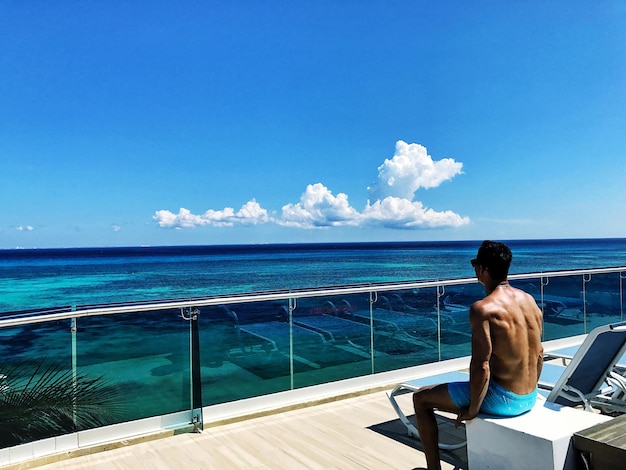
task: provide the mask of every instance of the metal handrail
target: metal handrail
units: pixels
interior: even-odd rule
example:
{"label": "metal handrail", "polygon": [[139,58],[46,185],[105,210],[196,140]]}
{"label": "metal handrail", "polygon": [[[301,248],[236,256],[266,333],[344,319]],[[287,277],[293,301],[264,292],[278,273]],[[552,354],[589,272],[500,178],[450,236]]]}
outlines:
{"label": "metal handrail", "polygon": [[[218,296],[203,298],[171,300],[162,302],[115,305],[78,309],[64,312],[50,313],[32,312],[27,315],[23,316],[0,319],[0,328],[70,319],[118,314],[139,313],[160,310],[235,304],[250,302],[297,299],[302,298],[390,291],[477,283],[476,278],[457,278],[441,280],[397,282],[322,288],[234,295]],[[520,274],[512,274],[508,276],[509,280],[532,279],[613,273],[621,273],[626,272],[626,267],[584,269]]]}

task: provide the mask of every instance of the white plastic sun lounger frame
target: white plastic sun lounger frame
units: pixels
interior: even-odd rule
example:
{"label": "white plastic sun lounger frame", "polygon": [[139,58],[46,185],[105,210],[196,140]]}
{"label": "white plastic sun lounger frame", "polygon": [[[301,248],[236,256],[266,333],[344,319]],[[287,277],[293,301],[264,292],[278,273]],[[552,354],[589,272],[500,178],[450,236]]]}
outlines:
{"label": "white plastic sun lounger frame", "polygon": [[[469,380],[469,374],[458,371],[453,371],[432,376],[416,379],[398,384],[391,392],[387,394],[392,406],[402,423],[406,428],[409,436],[419,439],[419,433],[416,427],[408,418],[402,410],[395,397],[399,395],[416,391],[425,386],[458,381],[465,381]],[[454,450],[462,447],[466,445],[466,441],[456,444],[451,444],[439,443],[439,448],[446,450]]]}
{"label": "white plastic sun lounger frame", "polygon": [[566,367],[550,364],[545,364],[539,382],[539,387],[550,391],[546,400],[570,406],[583,405],[587,411],[593,411],[594,406],[605,412],[615,412],[626,413],[626,379],[615,371],[615,367],[626,352],[626,321],[595,328],[585,339]]}

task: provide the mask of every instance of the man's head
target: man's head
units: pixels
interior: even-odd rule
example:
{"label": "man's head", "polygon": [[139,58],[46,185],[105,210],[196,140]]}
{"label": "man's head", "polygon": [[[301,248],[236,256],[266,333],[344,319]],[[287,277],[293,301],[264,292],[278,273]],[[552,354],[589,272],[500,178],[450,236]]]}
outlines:
{"label": "man's head", "polygon": [[477,253],[477,257],[471,260],[471,264],[475,267],[480,266],[487,270],[492,279],[496,281],[501,281],[506,279],[512,258],[511,250],[503,243],[486,240],[481,245]]}

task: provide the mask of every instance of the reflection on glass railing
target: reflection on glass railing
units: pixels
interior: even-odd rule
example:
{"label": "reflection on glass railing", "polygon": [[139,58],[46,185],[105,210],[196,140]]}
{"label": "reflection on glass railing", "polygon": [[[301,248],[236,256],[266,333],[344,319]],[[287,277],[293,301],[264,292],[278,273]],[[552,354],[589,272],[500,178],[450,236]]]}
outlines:
{"label": "reflection on glass railing", "polygon": [[96,377],[77,373],[67,364],[39,359],[3,367],[3,372],[0,376],[0,441],[0,447],[8,447],[47,438],[76,432],[118,422],[122,415],[118,388],[102,376]]}
{"label": "reflection on glass railing", "polygon": [[290,388],[289,354],[288,350],[289,332],[285,329],[287,325],[276,320],[285,302],[268,301],[201,307],[199,316],[203,401],[204,406],[287,390]]}
{"label": "reflection on glass railing", "polygon": [[597,326],[603,325],[609,323],[621,321],[623,317],[622,298],[620,289],[622,280],[620,273],[608,273],[604,274],[583,275],[584,294],[586,326],[588,332]]}
{"label": "reflection on glass railing", "polygon": [[112,423],[122,418],[118,390],[105,375],[99,375],[77,370],[72,359],[72,339],[73,331],[69,320],[28,324],[0,329],[0,448]]}
{"label": "reflection on glass railing", "polygon": [[80,372],[95,376],[105,376],[116,388],[124,411],[121,422],[189,409],[189,323],[182,318],[178,309],[168,309],[144,312],[137,314],[128,313],[116,315],[80,318],[77,323],[75,362]]}

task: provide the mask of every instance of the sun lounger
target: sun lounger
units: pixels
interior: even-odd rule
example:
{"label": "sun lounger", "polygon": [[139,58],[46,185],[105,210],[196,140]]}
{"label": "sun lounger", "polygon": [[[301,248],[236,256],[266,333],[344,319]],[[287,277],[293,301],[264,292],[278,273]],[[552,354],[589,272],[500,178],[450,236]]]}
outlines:
{"label": "sun lounger", "polygon": [[[395,411],[403,425],[406,427],[408,435],[419,439],[419,434],[417,428],[406,416],[399,405],[396,399],[398,395],[416,391],[425,386],[458,381],[465,381],[469,380],[469,374],[457,371],[449,372],[421,378],[405,382],[399,384],[387,395]],[[465,442],[457,444],[452,444],[438,443],[441,449],[453,450],[464,446]]]}
{"label": "sun lounger", "polygon": [[293,344],[298,346],[307,345],[316,345],[321,348],[327,341],[321,333],[294,325],[291,329],[288,323],[277,321],[268,321],[270,322],[246,324],[240,327],[242,333],[246,333],[256,338],[260,341],[272,345],[271,349],[289,352],[290,346],[290,335],[293,335]]}
{"label": "sun lounger", "polygon": [[[569,363],[576,353],[580,347],[580,345],[576,345],[549,351],[544,354],[544,359],[562,359],[563,365],[565,366]],[[626,354],[624,354],[619,360],[615,366],[615,370],[622,375],[625,375],[626,371]]]}
{"label": "sun lounger", "polygon": [[[390,297],[397,300],[392,303],[387,297],[380,295],[378,302],[372,310],[366,309],[360,309],[351,305],[349,301],[345,299],[341,300],[337,309],[332,302],[327,302],[332,306],[334,311],[341,311],[341,317],[368,325],[372,324],[375,329],[393,334],[407,335],[413,338],[420,338],[436,336],[438,331],[438,320],[436,311],[425,311],[410,307],[404,303],[399,295],[394,294]],[[440,322],[448,328],[455,323],[449,315],[440,314]]]}
{"label": "sun lounger", "polygon": [[[437,324],[433,318],[419,315],[392,311],[381,309],[375,309],[372,311],[374,327],[395,333],[396,332],[403,333],[410,336],[420,338],[426,336],[432,336],[437,334]],[[351,316],[357,321],[369,324],[370,320],[370,313],[367,311],[354,311]]]}
{"label": "sun lounger", "polygon": [[548,391],[547,400],[553,402],[569,406],[583,405],[585,409],[592,411],[594,406],[605,412],[626,412],[626,402],[624,398],[626,391],[626,379],[615,371],[616,364],[620,361],[626,352],[626,322],[597,327],[585,339],[566,366],[555,364],[545,364],[539,381],[539,387]]}
{"label": "sun lounger", "polygon": [[294,316],[293,321],[294,325],[304,327],[323,334],[328,341],[345,341],[356,347],[364,347],[369,344],[371,333],[370,326],[334,316],[322,314],[320,315]]}

